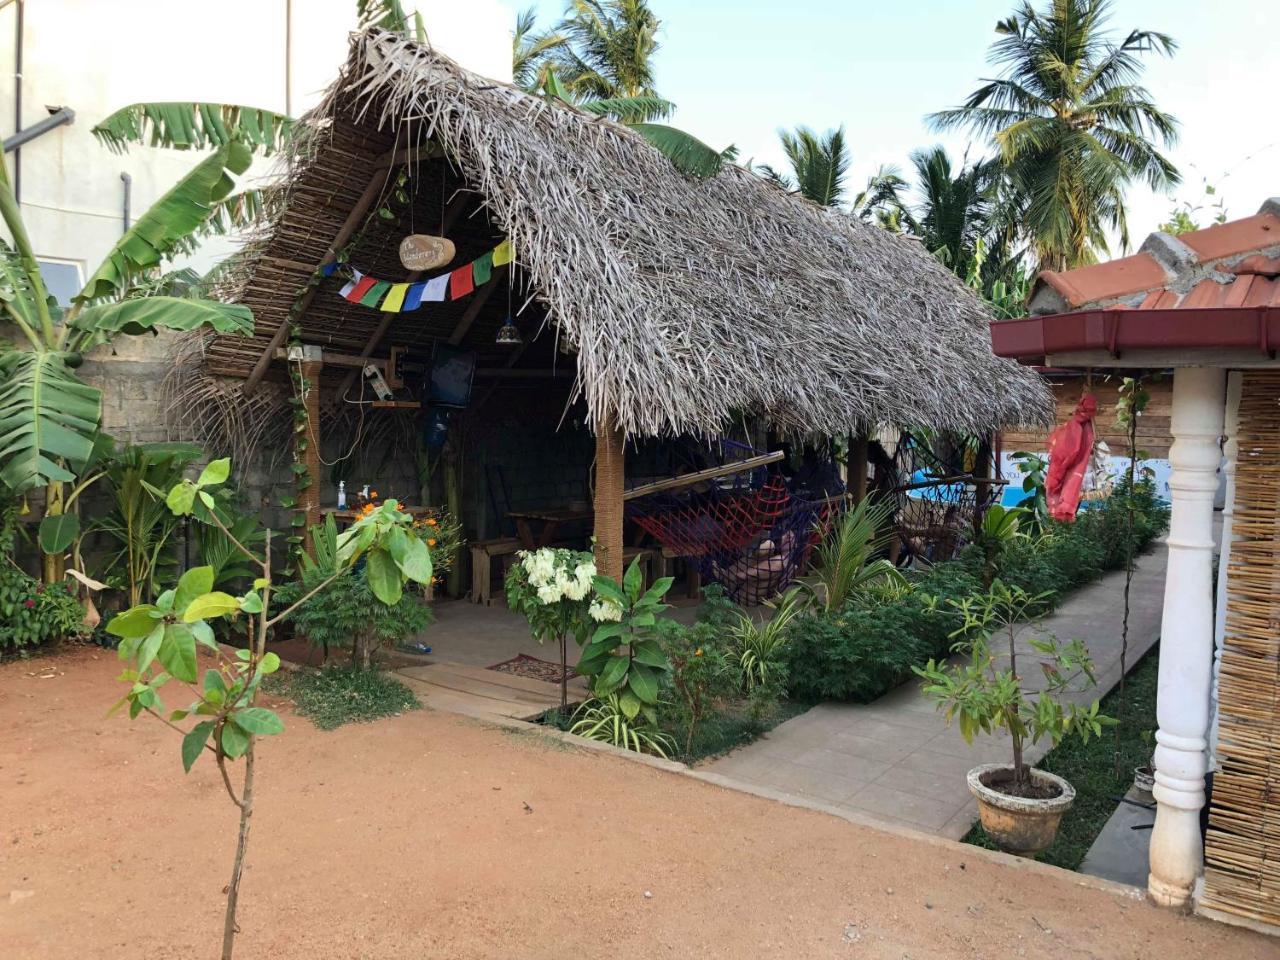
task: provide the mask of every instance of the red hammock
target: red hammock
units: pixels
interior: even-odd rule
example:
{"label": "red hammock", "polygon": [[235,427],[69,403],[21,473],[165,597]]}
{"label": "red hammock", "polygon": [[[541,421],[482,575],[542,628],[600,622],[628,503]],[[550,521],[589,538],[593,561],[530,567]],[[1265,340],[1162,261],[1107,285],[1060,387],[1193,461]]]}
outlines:
{"label": "red hammock", "polygon": [[629,517],[674,555],[696,561],[705,579],[721,583],[734,600],[751,605],[773,597],[802,571],[819,536],[816,523],[827,518],[833,506],[825,502],[812,502],[792,495],[780,476],[771,476],[760,489],[737,492],[710,491],[677,500],[637,502],[629,509]]}

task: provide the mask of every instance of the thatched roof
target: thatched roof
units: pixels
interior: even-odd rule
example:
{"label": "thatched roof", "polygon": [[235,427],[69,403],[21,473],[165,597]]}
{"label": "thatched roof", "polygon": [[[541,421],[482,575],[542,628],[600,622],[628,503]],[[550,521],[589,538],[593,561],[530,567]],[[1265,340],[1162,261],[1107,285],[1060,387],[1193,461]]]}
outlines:
{"label": "thatched roof", "polygon": [[[809,203],[734,165],[705,182],[685,177],[638,135],[620,125],[469,73],[427,47],[379,31],[354,36],[348,63],[322,104],[304,119],[310,135],[288,160],[281,211],[254,248],[234,296],[254,309],[260,331],[254,341],[219,339],[208,351],[214,369],[244,377],[366,185],[379,157],[434,143],[445,158],[406,168],[420,185],[407,219],[437,226],[457,187],[479,194],[480,207],[454,230],[460,264],[507,235],[514,241],[519,274],[561,343],[577,354],[577,387],[593,424],[608,414],[630,434],[715,433],[741,411],[761,413],[782,432],[836,435],[888,421],[964,431],[1046,422],[1051,408],[1048,391],[1034,372],[992,356],[983,304],[917,243]],[[327,279],[302,320],[304,341],[359,350],[384,315],[333,296],[339,278]],[[398,224],[373,223],[353,249],[351,262],[367,273],[402,280],[394,248],[409,226],[402,215]],[[394,343],[448,336],[467,302],[433,304],[395,319]],[[492,346],[493,331],[508,309],[505,283],[465,342]]]}

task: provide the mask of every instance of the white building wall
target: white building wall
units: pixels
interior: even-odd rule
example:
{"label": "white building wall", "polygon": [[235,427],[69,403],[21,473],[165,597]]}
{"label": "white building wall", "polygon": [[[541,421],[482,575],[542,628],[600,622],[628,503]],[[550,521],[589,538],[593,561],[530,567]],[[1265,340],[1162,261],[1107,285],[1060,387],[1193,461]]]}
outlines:
{"label": "white building wall", "polygon": [[[116,109],[137,101],[192,100],[239,103],[299,115],[316,103],[346,57],[348,38],[357,18],[354,0],[0,0],[0,135],[7,138],[17,129],[14,116],[16,28],[19,3],[24,7],[22,126],[27,128],[48,115],[46,106],[68,106],[77,113],[73,125],[60,127],[21,148],[21,198],[24,218],[39,256],[79,262],[85,272],[93,270],[123,230],[123,172],[133,176],[132,210],[135,218],[195,163],[196,154],[137,147],[119,157],[94,140],[89,130]],[[465,0],[459,3],[422,0],[422,11],[430,42],[466,68],[500,80],[510,80],[512,14],[496,0]],[[207,268],[229,250],[228,243],[209,243],[194,265]],[[286,22],[291,25],[290,55],[286,64]],[[291,103],[286,104],[286,71],[291,82]],[[259,161],[254,173],[264,172],[270,161]],[[12,176],[12,154],[5,156]]]}

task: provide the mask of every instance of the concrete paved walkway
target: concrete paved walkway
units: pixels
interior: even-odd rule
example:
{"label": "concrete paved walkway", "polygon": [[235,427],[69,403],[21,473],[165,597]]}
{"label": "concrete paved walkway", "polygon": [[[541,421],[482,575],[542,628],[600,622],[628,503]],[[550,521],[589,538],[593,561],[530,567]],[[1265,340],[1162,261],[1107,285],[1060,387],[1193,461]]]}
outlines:
{"label": "concrete paved walkway", "polygon": [[[960,839],[977,819],[976,804],[966,788],[965,773],[979,763],[1010,760],[1008,737],[984,737],[968,746],[955,727],[948,728],[932,703],[924,698],[916,683],[908,683],[869,705],[825,703],[777,727],[768,736],[702,768],[726,777],[819,800],[871,817]],[[1083,638],[1093,654],[1099,688],[1076,695],[1089,703],[1118,683],[1124,575],[1119,571],[1073,593],[1038,629],[1064,640]],[[1128,663],[1129,668],[1158,640],[1167,549],[1160,544],[1138,560],[1132,582]],[[1019,656],[1037,657],[1027,644],[1033,633],[1028,628],[1018,640]],[[1043,682],[1038,669],[1022,670],[1032,690]],[[1034,763],[1047,751],[1047,743],[1029,748],[1029,760]]]}

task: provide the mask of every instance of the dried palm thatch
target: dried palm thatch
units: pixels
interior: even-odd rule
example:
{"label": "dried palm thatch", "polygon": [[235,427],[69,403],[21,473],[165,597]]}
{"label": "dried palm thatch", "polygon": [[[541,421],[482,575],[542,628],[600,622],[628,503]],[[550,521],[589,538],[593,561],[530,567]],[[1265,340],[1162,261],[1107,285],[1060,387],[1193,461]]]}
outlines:
{"label": "dried palm thatch", "polygon": [[[424,188],[414,201],[419,223],[434,221],[459,189],[477,193],[484,208],[462,224],[458,263],[505,235],[514,242],[521,282],[529,286],[561,344],[576,353],[575,396],[583,397],[593,426],[607,417],[627,434],[714,433],[743,410],[762,415],[782,433],[839,435],[888,422],[970,431],[1048,422],[1051,396],[1035,372],[991,355],[985,309],[977,297],[916,243],[790,195],[740,167],[730,166],[706,182],[685,177],[637,134],[615,123],[471,74],[428,47],[377,30],[354,36],[348,63],[322,103],[303,120],[308,133],[285,161],[281,215],[265,227],[232,292],[255,311],[260,331],[254,341],[218,340],[209,351],[215,369],[244,377],[351,208],[388,150],[437,146],[445,159],[423,181],[452,176],[449,190]],[[332,296],[333,279],[324,285],[301,322],[304,341],[360,347],[380,320],[378,312]],[[367,272],[400,280],[393,253],[399,234],[374,225],[351,259]],[[434,305],[398,321],[396,337],[448,336],[462,307]],[[501,312],[471,328],[477,344],[491,338]]]}

